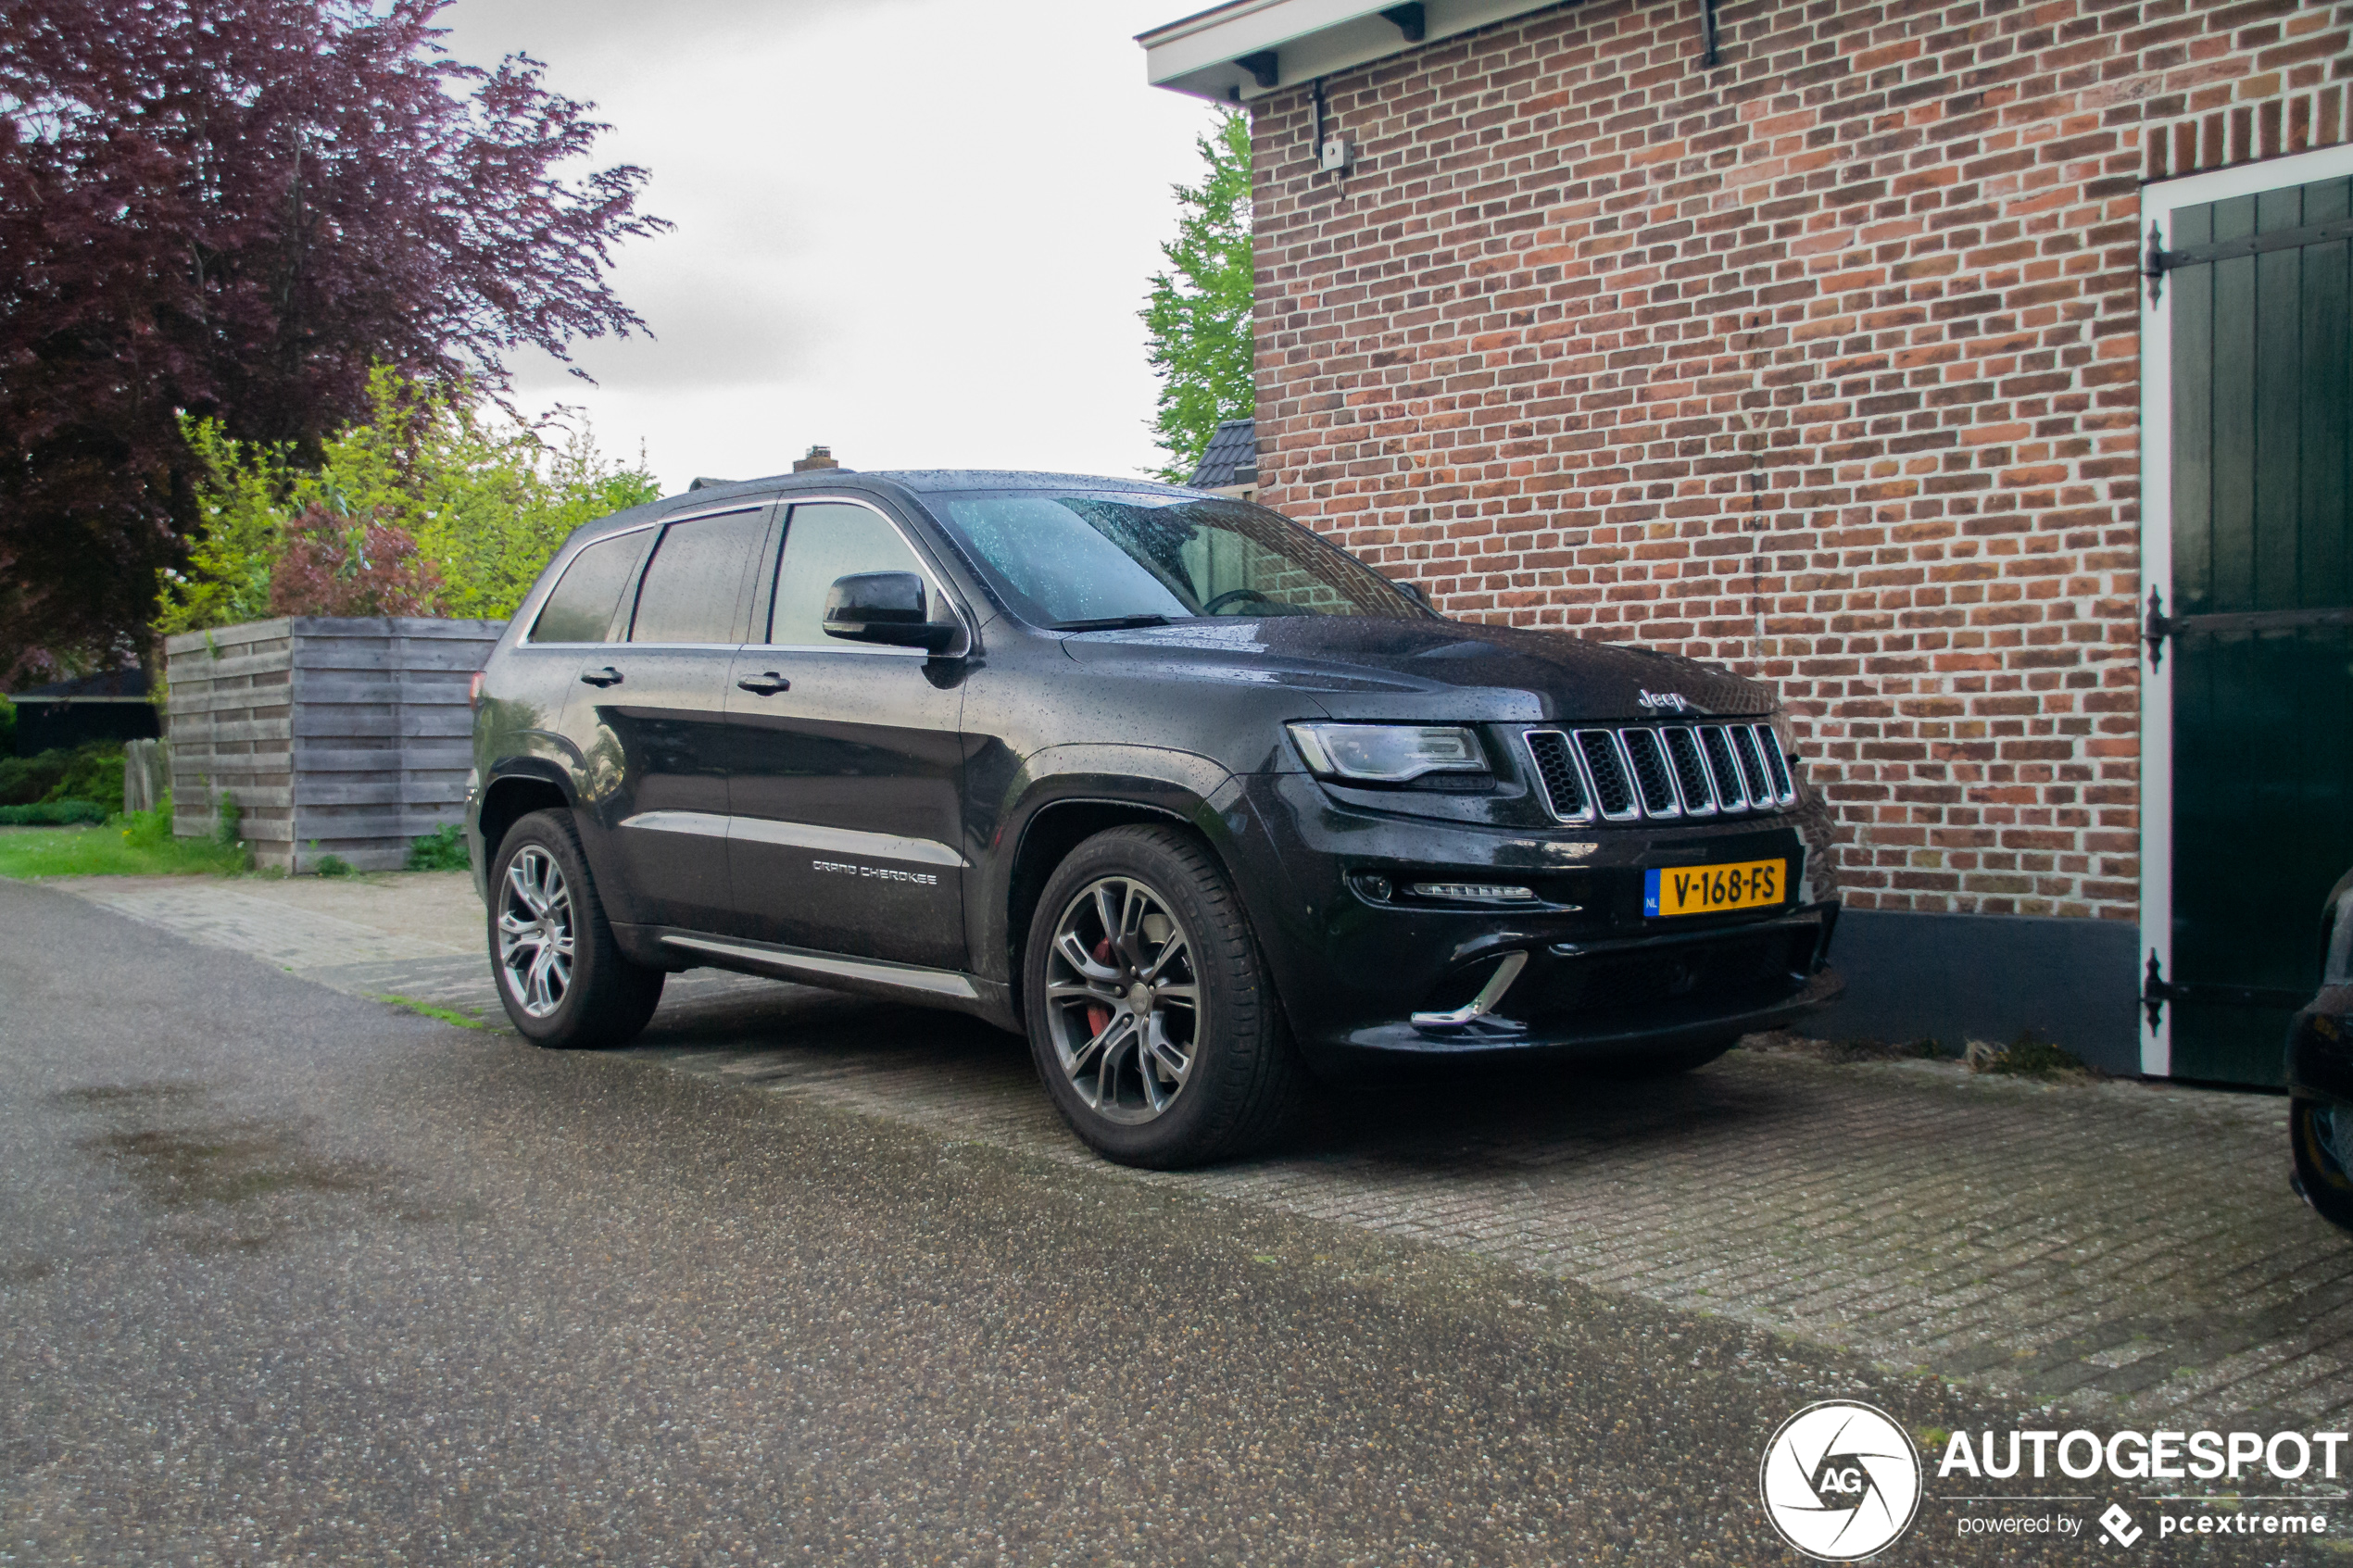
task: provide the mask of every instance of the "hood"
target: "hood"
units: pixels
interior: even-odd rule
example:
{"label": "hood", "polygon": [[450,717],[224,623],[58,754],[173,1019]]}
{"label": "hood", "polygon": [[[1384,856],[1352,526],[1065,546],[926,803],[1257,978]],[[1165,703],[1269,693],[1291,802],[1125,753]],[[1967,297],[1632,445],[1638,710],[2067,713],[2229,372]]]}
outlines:
{"label": "hood", "polygon": [[1356,617],[1298,617],[1203,620],[1163,627],[1074,633],[1063,645],[1071,658],[1089,666],[1126,666],[1121,673],[1151,674],[1295,690],[1337,718],[1472,721],[1578,721],[1673,717],[1679,714],[1763,715],[1776,707],[1771,689],[1701,662],[1626,644],[1596,642],[1560,633],[1437,620],[1400,621]]}

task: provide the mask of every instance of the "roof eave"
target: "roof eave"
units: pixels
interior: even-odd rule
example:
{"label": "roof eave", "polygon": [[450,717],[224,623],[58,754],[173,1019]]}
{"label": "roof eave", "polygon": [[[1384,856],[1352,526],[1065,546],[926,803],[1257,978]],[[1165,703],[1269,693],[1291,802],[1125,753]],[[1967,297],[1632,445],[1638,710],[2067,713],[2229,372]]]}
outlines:
{"label": "roof eave", "polygon": [[[1399,6],[1359,0],[1235,0],[1139,35],[1151,84],[1214,101],[1242,102],[1556,4],[1561,0],[1423,0],[1421,43],[1408,41],[1404,25],[1384,15]],[[1240,62],[1256,56],[1255,69]],[[1273,55],[1272,70],[1264,57]]]}

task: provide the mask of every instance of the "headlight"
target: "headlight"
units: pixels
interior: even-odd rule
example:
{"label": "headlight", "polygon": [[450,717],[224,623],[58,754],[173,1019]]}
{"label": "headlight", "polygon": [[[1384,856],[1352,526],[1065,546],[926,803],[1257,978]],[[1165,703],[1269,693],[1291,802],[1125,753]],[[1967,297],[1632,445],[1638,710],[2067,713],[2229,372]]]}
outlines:
{"label": "headlight", "polygon": [[1292,723],[1287,727],[1310,771],[1325,777],[1400,784],[1431,772],[1486,772],[1489,767],[1475,733],[1461,726],[1422,726],[1334,723]]}

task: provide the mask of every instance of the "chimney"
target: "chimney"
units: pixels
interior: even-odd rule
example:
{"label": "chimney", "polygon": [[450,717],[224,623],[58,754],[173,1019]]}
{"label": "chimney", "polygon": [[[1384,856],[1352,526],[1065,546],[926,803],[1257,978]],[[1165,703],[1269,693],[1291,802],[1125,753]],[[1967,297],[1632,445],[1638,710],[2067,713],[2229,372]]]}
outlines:
{"label": "chimney", "polygon": [[829,447],[820,445],[813,445],[809,448],[806,458],[794,461],[793,471],[798,472],[838,468],[838,463],[832,456]]}

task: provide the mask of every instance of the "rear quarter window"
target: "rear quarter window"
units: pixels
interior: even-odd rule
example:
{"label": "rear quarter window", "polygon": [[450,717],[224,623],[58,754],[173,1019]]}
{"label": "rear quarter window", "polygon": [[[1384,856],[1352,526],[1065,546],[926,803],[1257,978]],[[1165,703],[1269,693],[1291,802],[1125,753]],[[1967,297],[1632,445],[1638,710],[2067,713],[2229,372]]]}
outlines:
{"label": "rear quarter window", "polygon": [[530,640],[535,643],[594,643],[606,641],[623,595],[654,533],[647,528],[587,545],[572,561],[533,625]]}

